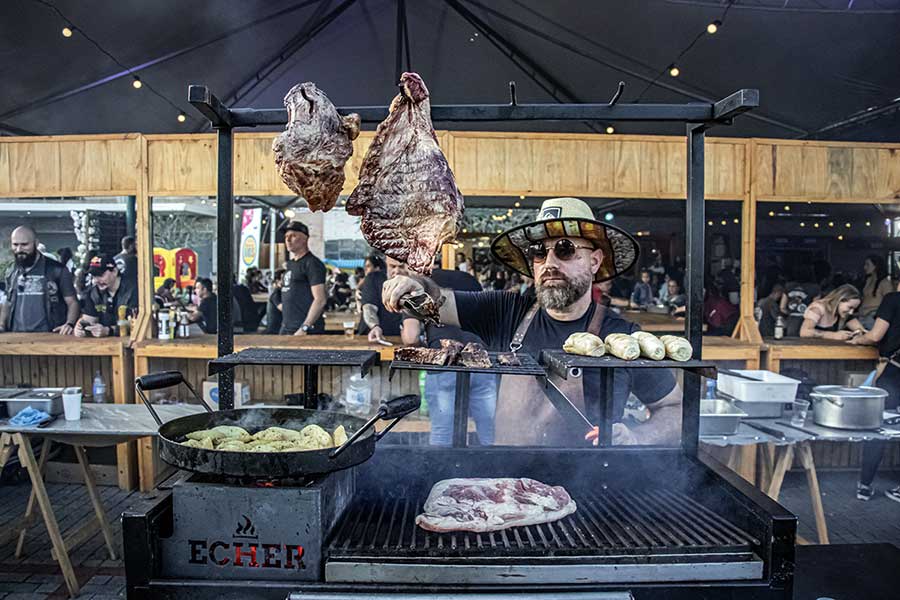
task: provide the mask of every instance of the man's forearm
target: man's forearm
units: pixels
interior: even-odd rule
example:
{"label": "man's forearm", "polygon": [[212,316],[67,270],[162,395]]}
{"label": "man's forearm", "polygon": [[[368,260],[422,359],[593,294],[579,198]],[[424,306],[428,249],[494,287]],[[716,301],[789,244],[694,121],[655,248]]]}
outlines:
{"label": "man's forearm", "polygon": [[372,304],[365,304],[362,309],[363,319],[367,326],[371,329],[380,326],[380,321],[378,315],[378,310],[376,306]]}
{"label": "man's forearm", "polygon": [[8,317],[9,317],[10,305],[7,301],[0,308],[0,328],[5,329]]}
{"label": "man's forearm", "polygon": [[324,310],[326,303],[326,299],[314,299],[303,323],[311,327],[315,325]]}
{"label": "man's forearm", "polygon": [[650,418],[645,422],[630,428],[640,445],[669,445],[676,444],[680,441],[681,429],[681,404],[660,407],[653,411]]}
{"label": "man's forearm", "polygon": [[66,297],[67,309],[67,322],[74,325],[77,321],[79,317],[80,313],[80,308],[77,299],[73,298],[71,302]]}

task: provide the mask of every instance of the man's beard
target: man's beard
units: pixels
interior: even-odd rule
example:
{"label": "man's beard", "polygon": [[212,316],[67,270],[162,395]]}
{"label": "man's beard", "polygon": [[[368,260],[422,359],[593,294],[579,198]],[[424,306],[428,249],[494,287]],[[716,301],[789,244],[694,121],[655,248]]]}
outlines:
{"label": "man's beard", "polygon": [[551,275],[556,278],[561,278],[565,281],[563,285],[544,286],[543,282],[535,281],[536,293],[541,306],[546,309],[557,310],[562,310],[569,307],[584,295],[589,290],[592,279],[588,273],[572,277],[567,276],[557,271],[542,274],[542,279]]}
{"label": "man's beard", "polygon": [[29,267],[33,265],[37,255],[36,251],[30,254],[21,252],[14,254],[15,262],[16,266],[21,267]]}

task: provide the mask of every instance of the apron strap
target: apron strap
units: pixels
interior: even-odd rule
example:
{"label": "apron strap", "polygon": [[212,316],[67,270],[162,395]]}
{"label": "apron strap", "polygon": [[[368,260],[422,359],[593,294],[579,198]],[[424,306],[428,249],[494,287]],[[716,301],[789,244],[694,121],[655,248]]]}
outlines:
{"label": "apron strap", "polygon": [[521,349],[523,341],[531,324],[540,308],[539,303],[536,299],[533,304],[526,313],[523,319],[519,324],[509,345],[510,349],[514,353]]}
{"label": "apron strap", "polygon": [[587,328],[587,332],[599,337],[602,325],[606,312],[606,306],[600,303],[595,303],[595,310],[591,320]]}

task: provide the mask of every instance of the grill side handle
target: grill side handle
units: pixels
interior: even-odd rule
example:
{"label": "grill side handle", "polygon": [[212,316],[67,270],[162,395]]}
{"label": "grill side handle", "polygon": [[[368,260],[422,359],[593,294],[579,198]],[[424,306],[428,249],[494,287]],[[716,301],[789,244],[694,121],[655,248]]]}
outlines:
{"label": "grill side handle", "polygon": [[197,393],[193,386],[186,380],[181,372],[177,371],[163,371],[142,376],[135,379],[135,390],[159,426],[162,427],[163,423],[158,414],[144,393],[146,391],[151,391],[184,384],[192,394],[206,410],[210,413],[214,412],[213,408],[200,396]]}
{"label": "grill side handle", "polygon": [[387,433],[405,416],[419,408],[421,403],[421,397],[411,394],[388,400],[382,403],[377,413],[372,417],[343,444],[330,453],[329,458],[334,459],[342,453],[359,438],[375,425],[376,421],[392,419],[394,420],[380,432],[375,434],[375,442],[379,440]]}

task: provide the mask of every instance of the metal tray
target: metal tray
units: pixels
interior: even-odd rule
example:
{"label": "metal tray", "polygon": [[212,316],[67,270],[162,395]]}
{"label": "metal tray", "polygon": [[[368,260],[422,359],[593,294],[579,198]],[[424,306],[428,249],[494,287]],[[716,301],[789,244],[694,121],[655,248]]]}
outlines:
{"label": "metal tray", "polygon": [[5,405],[8,416],[12,417],[28,406],[55,416],[63,413],[62,392],[64,388],[35,388],[31,389],[23,389],[21,394],[11,398],[0,399],[0,403]]}
{"label": "metal tray", "polygon": [[727,401],[718,399],[714,400],[708,399],[702,399],[700,405],[700,435],[732,435],[736,433],[742,418],[747,417],[746,413],[736,408]]}

